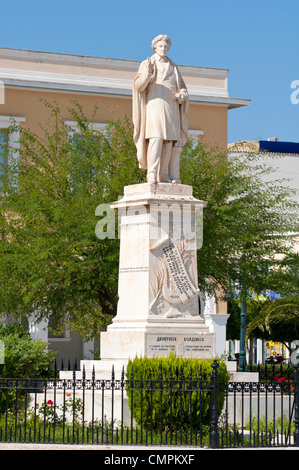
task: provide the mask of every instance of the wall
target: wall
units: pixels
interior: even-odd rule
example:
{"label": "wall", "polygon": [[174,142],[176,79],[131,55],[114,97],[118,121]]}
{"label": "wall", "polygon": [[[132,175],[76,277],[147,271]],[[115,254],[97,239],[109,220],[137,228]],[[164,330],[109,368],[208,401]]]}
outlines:
{"label": "wall", "polygon": [[[0,105],[0,115],[25,117],[27,121],[22,125],[38,132],[39,124],[47,120],[50,111],[43,105],[42,99],[52,103],[56,101],[67,121],[72,118],[67,110],[73,107],[72,101],[77,101],[83,108],[85,114],[91,121],[95,104],[98,106],[98,111],[95,119],[98,124],[116,117],[123,119],[125,116],[132,117],[132,101],[130,97],[126,98],[107,97],[94,95],[79,94],[58,92],[53,92],[41,90],[31,90],[7,88],[5,95],[5,104]],[[191,104],[189,112],[189,129],[203,131],[202,141],[208,144],[217,145],[225,149],[227,144],[227,106]]]}

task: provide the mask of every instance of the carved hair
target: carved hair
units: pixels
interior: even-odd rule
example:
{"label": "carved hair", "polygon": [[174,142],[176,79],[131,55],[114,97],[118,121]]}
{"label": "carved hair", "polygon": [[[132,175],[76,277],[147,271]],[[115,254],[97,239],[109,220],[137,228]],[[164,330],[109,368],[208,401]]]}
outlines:
{"label": "carved hair", "polygon": [[154,52],[156,52],[156,46],[159,41],[164,40],[168,43],[168,50],[170,49],[171,45],[171,41],[169,37],[170,36],[164,35],[159,35],[155,38],[154,38],[151,45]]}

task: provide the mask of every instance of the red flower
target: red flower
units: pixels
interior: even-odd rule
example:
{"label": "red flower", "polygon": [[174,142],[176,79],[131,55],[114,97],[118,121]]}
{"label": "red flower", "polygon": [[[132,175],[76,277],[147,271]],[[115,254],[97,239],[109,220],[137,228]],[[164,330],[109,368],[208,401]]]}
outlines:
{"label": "red flower", "polygon": [[277,380],[278,378],[277,374],[276,376],[275,374],[273,377],[273,380]]}
{"label": "red flower", "polygon": [[285,378],[283,377],[282,377],[278,379],[279,384],[280,383],[285,382]]}
{"label": "red flower", "polygon": [[47,405],[53,405],[53,401],[52,400],[48,400],[47,403]]}

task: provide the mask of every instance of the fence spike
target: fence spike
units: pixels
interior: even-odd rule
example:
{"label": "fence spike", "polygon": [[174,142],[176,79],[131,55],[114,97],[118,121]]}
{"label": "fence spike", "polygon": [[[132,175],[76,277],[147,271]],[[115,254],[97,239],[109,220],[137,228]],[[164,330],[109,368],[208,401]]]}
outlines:
{"label": "fence spike", "polygon": [[210,428],[210,444],[212,448],[218,448],[220,443],[219,439],[218,420],[218,408],[217,404],[218,386],[218,382],[217,378],[218,374],[218,370],[219,365],[216,359],[212,364],[212,368],[211,393],[211,405]]}
{"label": "fence spike", "polygon": [[295,388],[294,393],[294,405],[293,403],[294,409],[294,421],[295,427],[294,436],[294,444],[297,448],[299,445],[299,373],[298,369],[299,365],[297,364],[293,364],[294,370],[294,384]]}
{"label": "fence spike", "polygon": [[180,370],[180,381],[184,380],[183,379],[183,369],[181,365]]}

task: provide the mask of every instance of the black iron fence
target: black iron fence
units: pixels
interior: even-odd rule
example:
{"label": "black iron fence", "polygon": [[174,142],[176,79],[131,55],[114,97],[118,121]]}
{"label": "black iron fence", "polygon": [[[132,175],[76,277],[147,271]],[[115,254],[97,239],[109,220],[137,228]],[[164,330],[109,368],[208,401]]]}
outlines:
{"label": "black iron fence", "polygon": [[78,379],[75,371],[70,379],[32,379],[0,378],[0,442],[72,443],[155,445],[176,445],[205,446],[213,448],[226,447],[242,447],[299,446],[299,389],[298,366],[294,366],[292,379],[239,383],[219,383],[217,370],[218,364],[214,361],[212,379],[206,382],[201,376],[194,377],[191,370],[188,380],[180,378],[175,380],[171,377],[158,380],[136,380],[133,374],[128,379],[123,371],[120,377],[116,378],[113,369],[109,380],[97,379],[94,371],[89,377],[83,369],[82,377]]}
{"label": "black iron fence", "polygon": [[273,361],[263,364],[257,363],[259,364],[248,364],[246,368],[246,372],[257,372],[261,381],[267,381],[284,380],[288,380],[290,381],[294,379],[294,368],[292,362],[283,362],[277,363]]}

